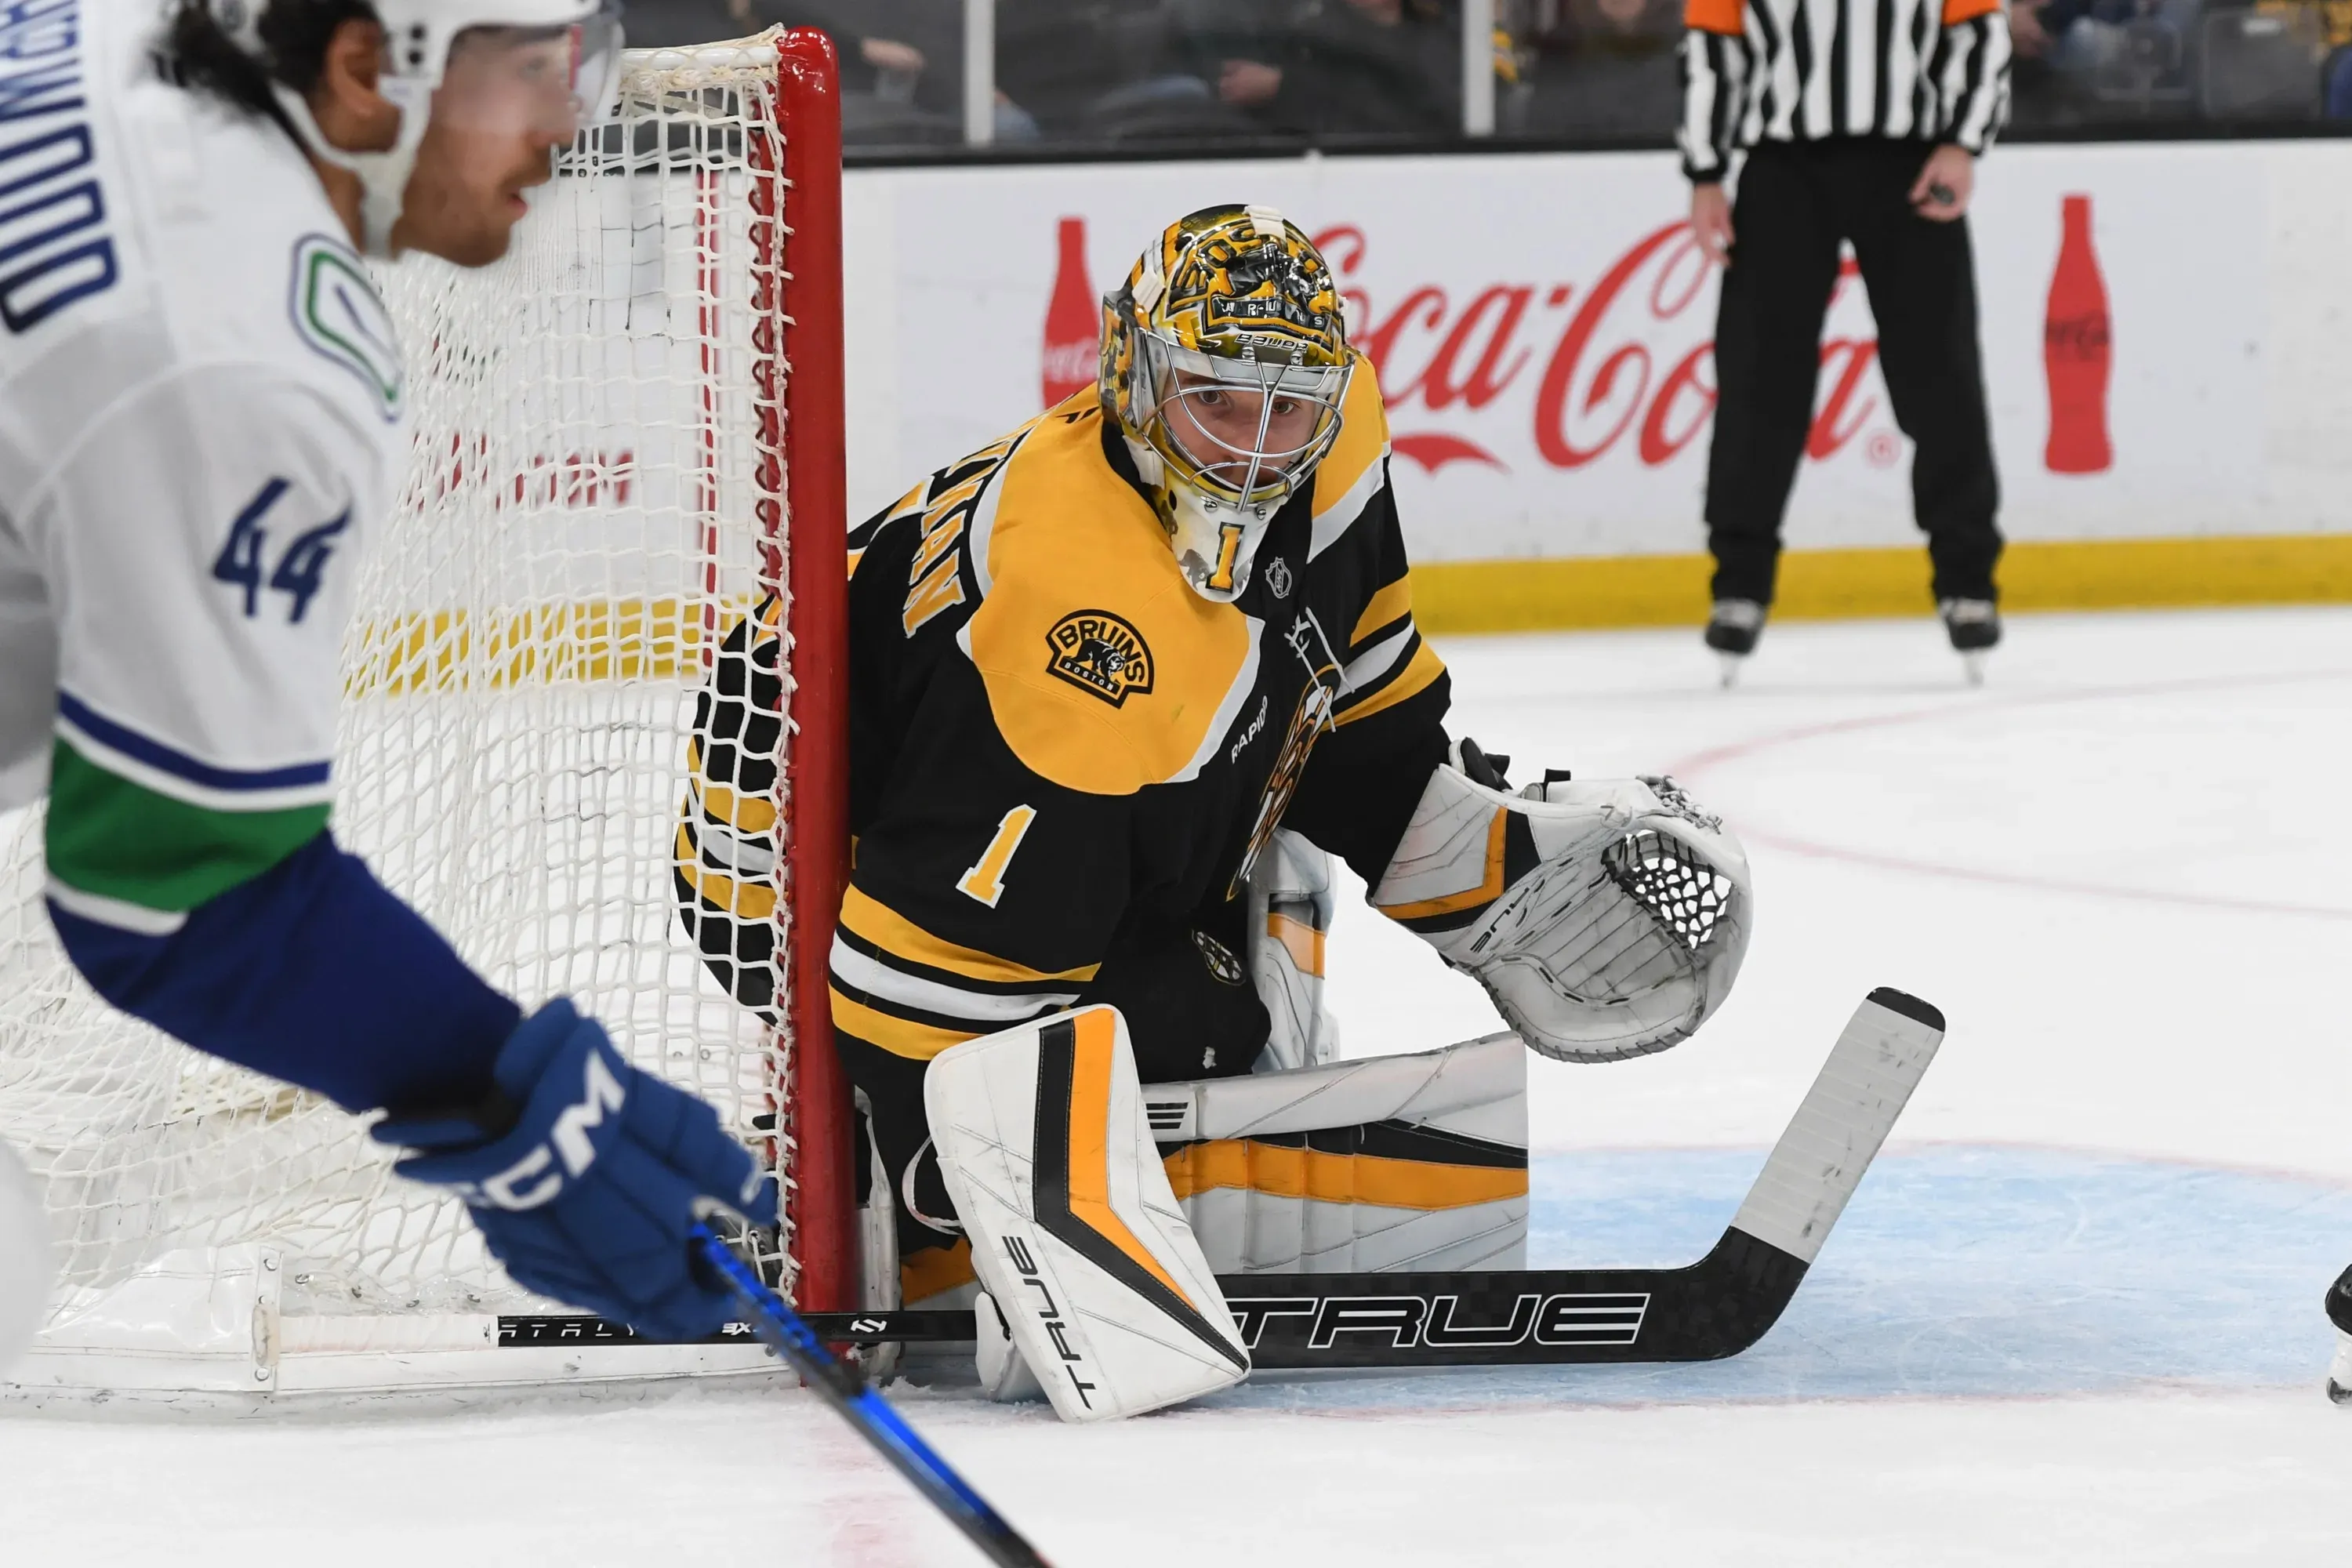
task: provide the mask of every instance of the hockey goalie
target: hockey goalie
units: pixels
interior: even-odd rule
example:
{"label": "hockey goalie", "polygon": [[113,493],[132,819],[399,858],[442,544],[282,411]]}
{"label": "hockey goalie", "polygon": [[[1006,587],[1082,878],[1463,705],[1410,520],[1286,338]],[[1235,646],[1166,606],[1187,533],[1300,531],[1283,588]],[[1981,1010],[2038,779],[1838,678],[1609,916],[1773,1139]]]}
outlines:
{"label": "hockey goalie", "polygon": [[[976,1287],[982,1379],[1000,1396],[1039,1388],[1067,1420],[1129,1415],[1227,1387],[1249,1370],[1218,1274],[1519,1267],[1527,1226],[1526,1054],[1597,1062],[1665,1049],[1700,1026],[1733,984],[1749,926],[1746,863],[1736,839],[1664,780],[1547,781],[1515,793],[1497,760],[1446,732],[1449,675],[1415,627],[1375,372],[1350,344],[1330,269],[1300,228],[1266,206],[1197,211],[1160,234],[1106,304],[1099,384],[924,481],[851,536],[852,875],[831,956],[833,1019],[870,1136],[868,1249],[912,1302]],[[707,734],[677,845],[679,909],[715,970],[747,1006],[770,1007],[777,689],[773,607],[735,630],[704,700]],[[1341,1061],[1320,994],[1336,855],[1365,879],[1374,904],[1486,987],[1511,1032],[1416,1056]]]}

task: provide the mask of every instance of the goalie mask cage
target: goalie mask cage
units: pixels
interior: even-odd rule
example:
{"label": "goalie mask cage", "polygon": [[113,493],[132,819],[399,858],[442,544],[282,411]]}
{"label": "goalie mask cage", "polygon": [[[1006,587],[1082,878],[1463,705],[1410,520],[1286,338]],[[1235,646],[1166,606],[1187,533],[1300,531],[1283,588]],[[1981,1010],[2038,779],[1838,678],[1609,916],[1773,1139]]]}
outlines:
{"label": "goalie mask cage", "polygon": [[[804,1310],[855,1308],[847,1094],[832,1046],[824,970],[845,864],[845,622],[839,111],[833,46],[819,33],[778,31],[738,43],[628,55],[618,119],[583,133],[501,264],[473,274],[416,257],[382,274],[408,360],[414,458],[397,510],[366,558],[343,653],[336,834],[525,1009],[564,994],[604,1021],[634,1063],[701,1094],[782,1181],[787,1223],[762,1263]],[[68,966],[42,910],[39,812],[19,824],[0,895],[0,1129],[47,1186],[62,1288],[16,1387],[177,1395],[331,1393],[743,1372],[772,1366],[755,1342],[655,1346],[591,1331],[506,1279],[456,1200],[392,1175],[394,1155],[333,1104],[202,1056],[108,1008]],[[771,594],[782,603],[783,754],[772,799],[739,801],[728,853],[746,882],[780,889],[773,911],[739,901],[738,914],[773,921],[774,1025],[736,1005],[679,925],[673,883],[694,871],[678,831],[701,690],[720,644]]]}

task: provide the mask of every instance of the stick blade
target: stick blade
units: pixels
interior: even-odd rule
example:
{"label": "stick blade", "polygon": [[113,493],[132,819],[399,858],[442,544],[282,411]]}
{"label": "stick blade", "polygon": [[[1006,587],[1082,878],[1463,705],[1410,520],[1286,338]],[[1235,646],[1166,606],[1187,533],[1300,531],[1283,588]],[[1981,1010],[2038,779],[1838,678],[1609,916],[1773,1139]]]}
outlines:
{"label": "stick blade", "polygon": [[1884,987],[1873,991],[1858,1007],[1733,1221],[1733,1226],[1810,1266],[1935,1056],[1946,1031],[1941,1011],[1907,994]]}

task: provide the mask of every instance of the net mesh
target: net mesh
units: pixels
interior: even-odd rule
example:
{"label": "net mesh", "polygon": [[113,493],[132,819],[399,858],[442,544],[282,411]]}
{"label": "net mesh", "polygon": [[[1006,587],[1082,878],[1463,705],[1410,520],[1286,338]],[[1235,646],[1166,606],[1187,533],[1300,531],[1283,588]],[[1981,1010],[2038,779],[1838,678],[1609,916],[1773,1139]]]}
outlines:
{"label": "net mesh", "polygon": [[[604,1021],[634,1063],[709,1098],[734,1132],[790,1182],[789,1037],[738,1008],[708,975],[672,915],[673,857],[698,687],[720,638],[785,572],[778,332],[788,300],[780,204],[782,142],[772,51],[756,41],[695,51],[632,54],[620,119],[567,153],[506,261],[477,273],[414,257],[382,276],[408,356],[415,460],[396,514],[367,559],[343,651],[335,831],[496,985],[528,1006],[565,994]],[[93,1309],[110,1289],[168,1255],[260,1241],[284,1248],[285,1312],[368,1314],[544,1309],[505,1279],[453,1200],[391,1175],[392,1156],[334,1105],[197,1054],[109,1008],[69,969],[42,911],[41,816],[20,819],[0,868],[0,1131],[47,1185],[65,1284],[52,1325]],[[789,1232],[766,1261],[790,1289]],[[777,943],[775,995],[788,997],[789,942]]]}

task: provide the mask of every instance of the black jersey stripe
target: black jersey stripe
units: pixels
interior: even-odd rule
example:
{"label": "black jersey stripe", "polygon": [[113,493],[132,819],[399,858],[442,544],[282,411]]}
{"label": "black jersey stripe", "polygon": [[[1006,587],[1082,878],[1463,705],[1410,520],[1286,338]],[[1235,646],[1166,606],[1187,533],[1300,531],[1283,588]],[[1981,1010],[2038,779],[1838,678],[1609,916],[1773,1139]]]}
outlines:
{"label": "black jersey stripe", "polygon": [[927,964],[902,953],[889,951],[843,925],[835,926],[835,939],[841,944],[892,970],[915,979],[982,996],[1021,996],[1045,991],[1081,989],[1082,982],[1044,980],[982,980],[960,972]]}
{"label": "black jersey stripe", "polygon": [[830,975],[831,989],[850,1001],[902,1022],[977,1037],[992,1034],[1065,1010],[1064,1003],[1044,1003],[1026,1019],[1001,1020],[966,1016],[926,1009],[857,986],[833,971]]}
{"label": "black jersey stripe", "polygon": [[[1417,1123],[1391,1119],[1374,1122],[1284,1133],[1251,1132],[1237,1135],[1234,1141],[1333,1153],[1495,1169],[1526,1169],[1529,1163],[1527,1148]],[[1158,1144],[1163,1157],[1188,1147],[1223,1140],[1194,1139]]]}

